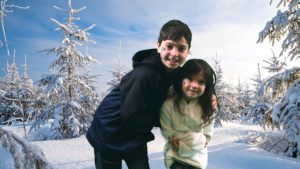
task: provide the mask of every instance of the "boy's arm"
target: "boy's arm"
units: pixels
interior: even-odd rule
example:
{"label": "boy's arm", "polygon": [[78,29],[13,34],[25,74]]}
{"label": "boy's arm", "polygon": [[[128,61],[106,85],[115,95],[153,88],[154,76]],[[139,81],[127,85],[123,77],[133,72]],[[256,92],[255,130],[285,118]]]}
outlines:
{"label": "boy's arm", "polygon": [[121,82],[120,88],[121,92],[121,117],[122,121],[126,128],[132,131],[141,132],[147,131],[152,129],[153,125],[154,112],[152,104],[153,100],[153,95],[156,91],[156,86],[155,82],[156,82],[157,75],[147,67],[143,69],[139,69],[131,71],[129,75],[124,77]]}

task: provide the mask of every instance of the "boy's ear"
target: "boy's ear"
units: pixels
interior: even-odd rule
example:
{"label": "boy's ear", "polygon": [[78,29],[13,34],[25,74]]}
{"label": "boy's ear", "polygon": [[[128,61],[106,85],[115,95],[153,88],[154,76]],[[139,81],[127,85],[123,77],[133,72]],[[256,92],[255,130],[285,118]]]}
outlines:
{"label": "boy's ear", "polygon": [[156,46],[157,50],[158,53],[162,53],[161,52],[160,42],[159,44],[158,41],[156,45],[158,46]]}

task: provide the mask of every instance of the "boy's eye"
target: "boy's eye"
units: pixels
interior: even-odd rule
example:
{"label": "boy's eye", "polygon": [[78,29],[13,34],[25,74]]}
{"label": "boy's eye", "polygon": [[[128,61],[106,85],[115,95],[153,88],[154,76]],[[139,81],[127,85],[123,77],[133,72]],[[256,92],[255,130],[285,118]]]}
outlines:
{"label": "boy's eye", "polygon": [[184,47],[179,47],[178,50],[179,52],[183,52],[187,49]]}
{"label": "boy's eye", "polygon": [[169,50],[172,50],[173,48],[173,46],[172,45],[168,45],[165,47]]}

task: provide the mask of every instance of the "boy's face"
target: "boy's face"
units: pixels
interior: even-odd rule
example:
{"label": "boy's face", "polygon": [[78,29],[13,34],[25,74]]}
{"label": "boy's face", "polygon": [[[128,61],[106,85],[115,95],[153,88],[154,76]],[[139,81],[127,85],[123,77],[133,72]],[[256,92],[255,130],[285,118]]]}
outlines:
{"label": "boy's face", "polygon": [[158,54],[159,52],[163,63],[167,69],[167,70],[171,71],[177,68],[182,64],[184,63],[188,54],[189,48],[187,43],[184,37],[181,38],[181,39],[177,41],[169,40],[165,40],[160,43],[162,44],[158,44],[157,48]]}

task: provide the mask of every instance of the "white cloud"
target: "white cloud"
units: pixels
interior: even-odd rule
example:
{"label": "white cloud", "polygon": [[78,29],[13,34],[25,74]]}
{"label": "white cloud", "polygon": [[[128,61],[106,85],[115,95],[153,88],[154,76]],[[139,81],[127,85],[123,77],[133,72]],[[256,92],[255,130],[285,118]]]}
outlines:
{"label": "white cloud", "polygon": [[206,59],[208,62],[213,63],[212,60],[217,55],[222,58],[221,65],[224,72],[224,79],[225,81],[237,83],[239,78],[244,82],[250,82],[250,78],[252,78],[257,72],[257,63],[261,63],[265,59],[272,55],[270,48],[278,48],[278,46],[272,47],[269,43],[257,44],[256,42],[258,38],[259,26],[251,26],[235,24],[224,24],[217,27],[210,28],[209,30],[204,30],[200,32],[194,32],[193,41],[191,50],[193,55],[192,56]]}
{"label": "white cloud", "polygon": [[[222,58],[222,66],[226,80],[235,81],[239,77],[245,81],[254,75],[257,69],[256,63],[261,62],[272,54],[270,50],[271,45],[267,43],[261,44],[256,44],[259,31],[263,29],[265,23],[275,15],[276,5],[269,6],[269,2],[264,0],[189,0],[185,1],[179,0],[155,0],[151,1],[129,0],[91,0],[87,1],[73,1],[73,7],[78,8],[84,5],[88,8],[77,15],[82,19],[77,22],[80,27],[85,27],[95,22],[96,26],[91,32],[90,39],[97,41],[96,45],[89,48],[89,52],[104,64],[96,67],[94,72],[99,72],[104,74],[109,68],[113,69],[114,59],[118,51],[119,41],[122,40],[122,59],[125,65],[131,66],[131,58],[134,53],[139,50],[155,47],[158,34],[162,24],[171,19],[179,19],[188,24],[193,32],[192,50],[193,56],[203,58],[211,62],[211,58],[215,57],[216,53]],[[7,18],[12,24],[6,28],[12,27],[16,30],[24,32],[17,35],[26,34],[26,40],[20,42],[16,45],[14,41],[9,42],[21,52],[21,47],[29,51],[25,52],[34,55],[37,50],[57,46],[60,41],[60,33],[54,32],[55,25],[48,19],[52,17],[62,21],[66,14],[51,7],[55,4],[63,8],[67,8],[67,2],[61,2],[60,0],[46,1],[42,3],[38,0],[32,0],[27,3],[32,7],[28,10],[24,11],[17,11]],[[35,74],[42,74],[38,66],[35,71]],[[46,67],[50,64],[45,62],[38,64]],[[31,40],[33,34],[35,39]],[[23,28],[18,24],[22,23]]]}

